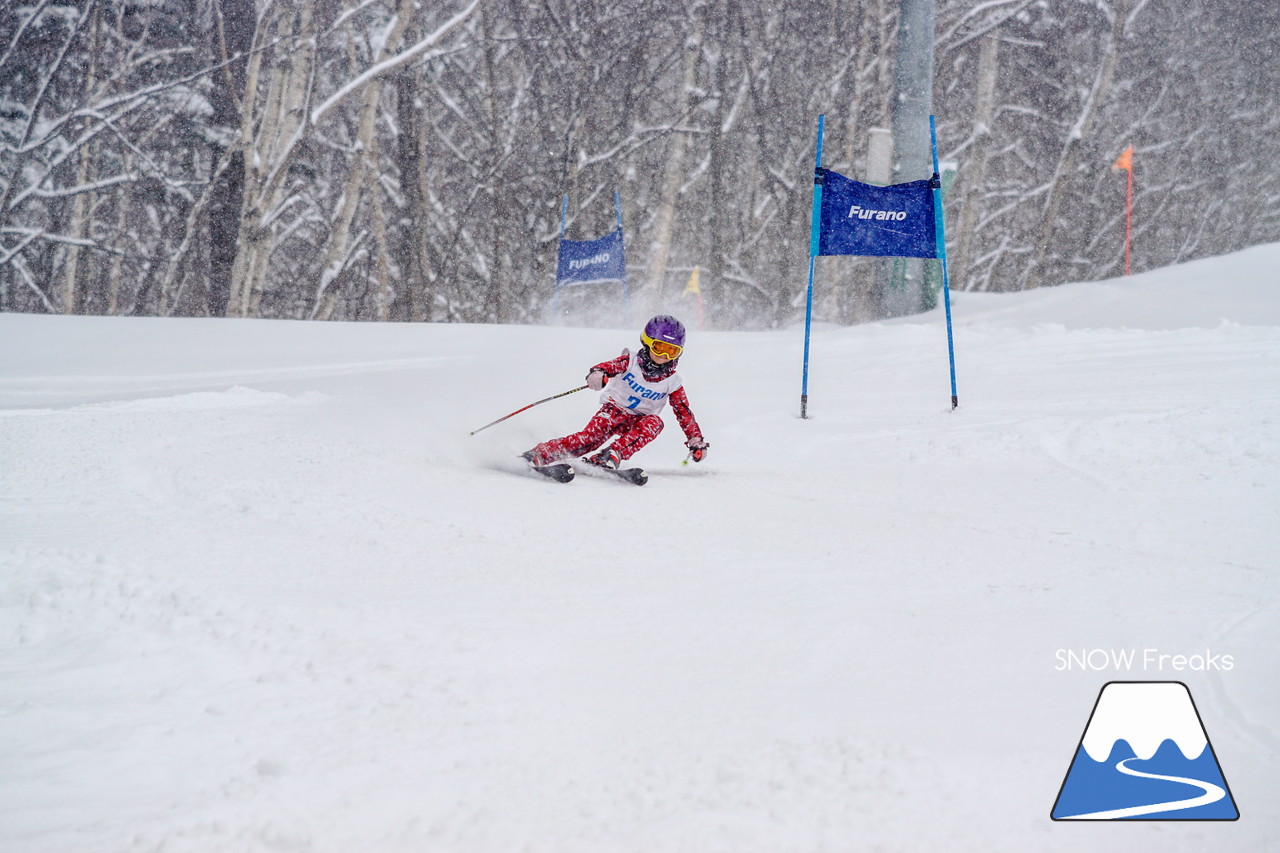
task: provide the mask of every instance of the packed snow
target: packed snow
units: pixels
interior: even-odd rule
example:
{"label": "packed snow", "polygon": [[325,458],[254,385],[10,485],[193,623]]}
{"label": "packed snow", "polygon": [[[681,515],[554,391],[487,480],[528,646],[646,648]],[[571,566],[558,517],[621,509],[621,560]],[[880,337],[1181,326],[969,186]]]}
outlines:
{"label": "packed snow", "polygon": [[[911,851],[1270,851],[1280,848],[1280,298],[1280,244],[1122,279],[1017,294],[953,294],[959,408],[952,412],[942,311],[890,322],[814,329],[808,420],[798,418],[802,331],[691,332],[680,369],[712,452],[689,466],[675,422],[634,460],[652,474],[645,488],[586,475],[565,486],[521,471],[520,451],[581,427],[597,406],[594,392],[569,394],[472,436],[469,432],[525,404],[580,384],[588,366],[638,344],[638,330],[0,315],[0,850],[15,853],[246,851],[528,853]],[[1119,679],[1186,682],[1242,816],[1239,821],[1085,825],[1048,818],[1103,683]],[[1064,650],[1107,666],[1081,669]]]}

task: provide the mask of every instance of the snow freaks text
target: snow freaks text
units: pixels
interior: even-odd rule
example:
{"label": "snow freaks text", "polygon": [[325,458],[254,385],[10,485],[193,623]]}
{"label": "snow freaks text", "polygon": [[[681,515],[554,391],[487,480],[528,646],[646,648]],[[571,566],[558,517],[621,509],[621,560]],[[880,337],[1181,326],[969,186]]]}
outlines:
{"label": "snow freaks text", "polygon": [[1114,649],[1094,648],[1090,649],[1058,649],[1055,654],[1055,671],[1100,671],[1104,670],[1158,672],[1209,671],[1230,671],[1235,667],[1232,655],[1213,652],[1207,649],[1203,653],[1183,654],[1165,653],[1155,648],[1133,649]]}

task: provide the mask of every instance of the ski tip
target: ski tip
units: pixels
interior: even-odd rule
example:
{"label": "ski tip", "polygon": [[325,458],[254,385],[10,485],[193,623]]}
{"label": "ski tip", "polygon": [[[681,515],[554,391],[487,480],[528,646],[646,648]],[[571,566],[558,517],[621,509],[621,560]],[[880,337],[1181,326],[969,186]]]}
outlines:
{"label": "ski tip", "polygon": [[648,473],[642,469],[635,468],[631,469],[623,469],[618,472],[619,476],[635,485],[642,486],[646,484],[648,480]]}
{"label": "ski tip", "polygon": [[527,470],[531,473],[540,475],[562,483],[567,483],[574,479],[576,472],[572,467],[566,464],[559,463],[546,466],[537,466],[529,465]]}

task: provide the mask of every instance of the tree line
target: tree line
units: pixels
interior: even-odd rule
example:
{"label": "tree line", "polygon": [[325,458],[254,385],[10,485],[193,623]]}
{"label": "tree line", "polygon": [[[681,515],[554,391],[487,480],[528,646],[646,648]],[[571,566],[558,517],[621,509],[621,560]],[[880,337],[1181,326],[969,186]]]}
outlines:
{"label": "tree line", "polygon": [[[0,6],[0,310],[56,313],[518,323],[547,320],[563,196],[568,195],[567,237],[598,237],[615,227],[614,192],[621,198],[632,297],[649,306],[675,306],[690,270],[698,266],[708,322],[722,329],[783,324],[803,310],[816,116],[827,115],[824,165],[857,179],[866,173],[868,130],[889,127],[898,0],[806,0],[772,5],[716,0],[115,0],[34,0]],[[1123,178],[1108,167],[1127,145],[1135,149],[1135,272],[1280,239],[1280,180],[1268,166],[1280,153],[1280,6],[1227,0],[937,0],[933,99],[941,157],[957,170],[945,201],[953,289],[1007,292],[1123,273]],[[872,260],[825,261],[819,315],[844,324],[885,315]]]}

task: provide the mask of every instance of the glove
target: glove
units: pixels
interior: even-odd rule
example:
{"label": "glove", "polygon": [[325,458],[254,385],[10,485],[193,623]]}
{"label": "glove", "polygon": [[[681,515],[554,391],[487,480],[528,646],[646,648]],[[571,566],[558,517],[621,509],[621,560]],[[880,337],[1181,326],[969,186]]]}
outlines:
{"label": "glove", "polygon": [[704,460],[709,450],[709,443],[700,437],[690,439],[686,442],[686,446],[691,452],[692,459],[696,462],[700,462]]}
{"label": "glove", "polygon": [[608,381],[609,377],[601,370],[591,370],[587,376],[586,380],[588,388],[595,391],[600,391]]}

